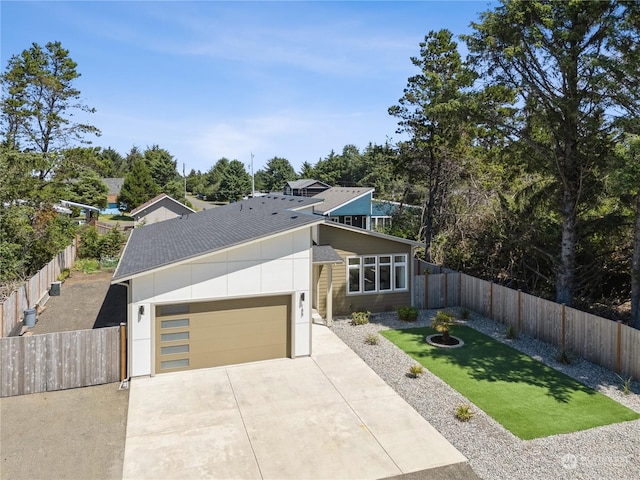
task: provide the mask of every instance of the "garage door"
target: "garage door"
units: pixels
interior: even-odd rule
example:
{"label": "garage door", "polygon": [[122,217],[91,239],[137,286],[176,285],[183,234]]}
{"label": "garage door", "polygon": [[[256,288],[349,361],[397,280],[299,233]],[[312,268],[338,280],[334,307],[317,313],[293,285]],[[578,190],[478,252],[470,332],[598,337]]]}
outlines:
{"label": "garage door", "polygon": [[166,305],[156,307],[156,373],[160,373],[179,370],[203,368],[291,356],[290,306],[291,296],[262,297],[201,303]]}

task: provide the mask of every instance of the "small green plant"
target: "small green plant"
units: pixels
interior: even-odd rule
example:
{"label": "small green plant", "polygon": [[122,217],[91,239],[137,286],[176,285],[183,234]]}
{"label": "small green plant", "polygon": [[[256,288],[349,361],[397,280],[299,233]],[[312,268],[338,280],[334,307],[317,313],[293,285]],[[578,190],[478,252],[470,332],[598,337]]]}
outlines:
{"label": "small green plant", "polygon": [[626,378],[619,375],[617,375],[619,379],[620,379],[622,383],[621,388],[622,386],[622,390],[625,395],[629,395],[631,392],[631,383],[633,379],[633,377],[626,377]]}
{"label": "small green plant", "polygon": [[59,281],[63,281],[67,279],[65,278],[68,278],[70,274],[70,269],[68,268],[63,269],[56,279]]}
{"label": "small green plant", "polygon": [[365,343],[369,345],[378,345],[380,340],[379,335],[374,333],[370,333],[366,336],[365,341]]}
{"label": "small green plant", "polygon": [[436,315],[433,319],[431,324],[431,328],[435,329],[437,332],[442,334],[442,339],[446,344],[450,339],[450,332],[453,325],[455,321],[453,315],[441,311],[437,311]]}
{"label": "small green plant", "polygon": [[556,359],[558,362],[567,365],[571,364],[571,359],[567,351],[563,349]]}
{"label": "small green plant", "polygon": [[511,340],[516,339],[517,339],[518,336],[516,331],[514,327],[511,325],[509,325],[508,329],[505,336],[506,336],[506,338]]}
{"label": "small green plant", "polygon": [[468,404],[461,404],[456,407],[455,416],[461,421],[467,422],[476,414],[471,410],[471,406]]}
{"label": "small green plant", "polygon": [[83,273],[93,273],[98,271],[100,267],[98,260],[93,258],[82,258],[75,261],[74,269]]}
{"label": "small green plant", "polygon": [[469,310],[465,308],[461,310],[461,319],[464,320],[468,320],[469,318]]}
{"label": "small green plant", "polygon": [[416,378],[421,375],[424,371],[424,368],[419,364],[415,364],[410,367],[409,371],[409,375],[414,378]]}
{"label": "small green plant", "polygon": [[352,325],[359,325],[368,324],[369,322],[370,313],[371,312],[368,311],[364,312],[353,312],[352,315],[352,322],[351,320]]}
{"label": "small green plant", "polygon": [[403,321],[412,322],[416,321],[418,317],[419,311],[416,307],[410,306],[402,306],[397,309],[398,318]]}

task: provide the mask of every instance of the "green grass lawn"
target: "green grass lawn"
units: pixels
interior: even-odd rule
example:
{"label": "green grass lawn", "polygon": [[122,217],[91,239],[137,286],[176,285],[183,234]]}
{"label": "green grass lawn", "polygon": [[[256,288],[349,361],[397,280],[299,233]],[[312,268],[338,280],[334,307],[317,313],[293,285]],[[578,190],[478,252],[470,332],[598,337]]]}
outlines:
{"label": "green grass lawn", "polygon": [[467,398],[519,438],[526,440],[557,434],[573,432],[599,426],[640,418],[639,414],[571,378],[512,348],[468,327],[456,325],[452,333],[465,341],[463,348],[445,349],[431,346],[425,342],[425,336],[435,333],[431,328],[419,328],[381,331],[383,335],[425,367]]}

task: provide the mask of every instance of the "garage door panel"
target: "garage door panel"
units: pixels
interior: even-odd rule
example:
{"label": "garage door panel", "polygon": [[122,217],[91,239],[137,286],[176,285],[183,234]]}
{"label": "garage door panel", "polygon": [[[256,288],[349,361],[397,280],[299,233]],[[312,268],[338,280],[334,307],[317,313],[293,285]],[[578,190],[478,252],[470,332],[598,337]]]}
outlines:
{"label": "garage door panel", "polygon": [[[170,321],[177,317],[157,317],[156,372],[209,367],[286,357],[291,356],[290,296],[259,298],[213,302],[189,305],[188,325],[185,321],[180,323]],[[188,316],[182,313],[179,318],[183,319]],[[171,308],[164,308],[169,312]]]}

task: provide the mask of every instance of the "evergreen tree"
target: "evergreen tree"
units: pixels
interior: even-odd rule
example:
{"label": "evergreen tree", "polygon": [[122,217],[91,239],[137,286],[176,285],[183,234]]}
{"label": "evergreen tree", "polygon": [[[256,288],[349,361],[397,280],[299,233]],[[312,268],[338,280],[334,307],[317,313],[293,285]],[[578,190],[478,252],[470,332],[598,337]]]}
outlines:
{"label": "evergreen tree", "polygon": [[130,170],[126,175],[118,200],[119,203],[125,205],[125,211],[130,211],[156,196],[160,192],[149,171],[143,158],[138,158],[134,160]]}
{"label": "evergreen tree", "polygon": [[244,166],[239,160],[232,160],[229,164],[223,175],[220,185],[220,198],[221,198],[227,201],[238,201],[251,192],[251,177],[246,171]]}

